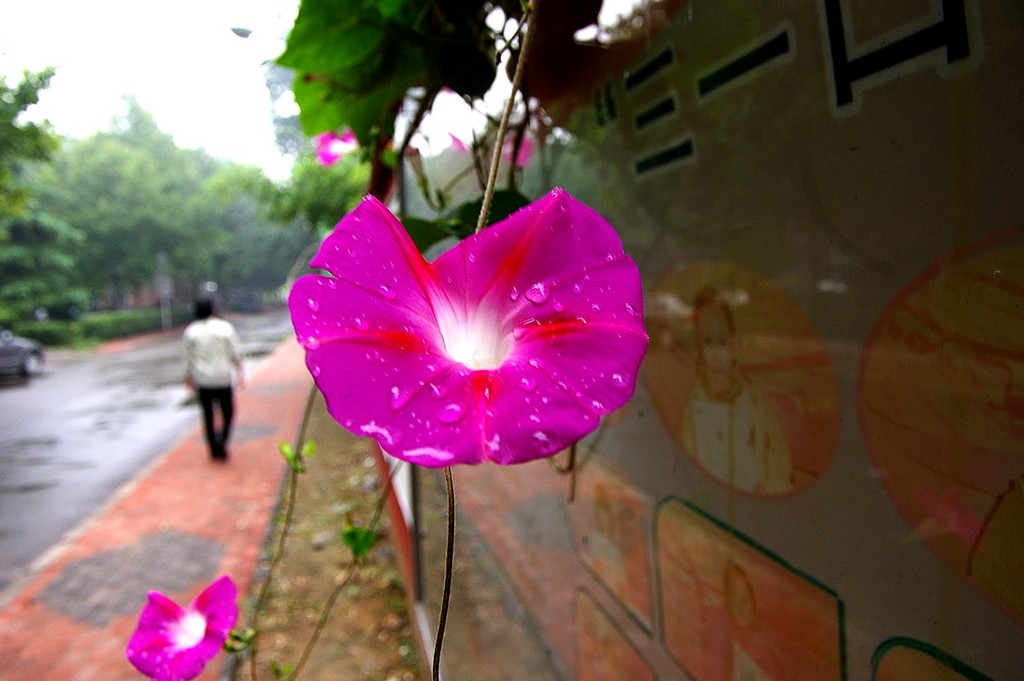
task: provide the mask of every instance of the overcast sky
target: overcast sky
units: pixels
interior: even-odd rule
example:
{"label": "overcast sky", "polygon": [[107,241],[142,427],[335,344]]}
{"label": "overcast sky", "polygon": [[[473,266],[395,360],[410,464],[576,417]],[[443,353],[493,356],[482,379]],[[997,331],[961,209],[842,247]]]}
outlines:
{"label": "overcast sky", "polygon": [[[37,71],[52,65],[58,72],[32,112],[32,119],[47,118],[59,134],[80,138],[108,129],[113,118],[124,112],[124,95],[134,96],[181,148],[202,147],[215,157],[261,166],[280,175],[281,157],[274,144],[269,97],[262,76],[261,62],[275,58],[283,48],[282,37],[293,22],[298,0],[177,0],[173,3],[136,0],[3,0],[0,4],[0,72],[11,82],[19,80],[22,70]],[[253,30],[248,40],[238,37],[231,30],[234,26]]]}
{"label": "overcast sky", "polygon": [[[269,97],[264,83],[262,64],[277,57],[283,49],[283,38],[293,23],[299,0],[177,0],[168,3],[151,0],[0,0],[0,71],[10,82],[20,80],[22,71],[54,67],[58,71],[38,105],[28,111],[32,119],[49,119],[58,134],[80,139],[110,128],[112,120],[125,111],[124,96],[131,95],[153,116],[161,130],[172,135],[178,147],[202,148],[215,157],[263,167],[272,177],[283,179],[289,172],[274,142]],[[478,121],[456,97],[437,102],[438,116],[420,129],[431,137],[431,146],[448,144],[447,130],[454,129],[467,141]],[[628,10],[637,0],[606,0],[601,14],[609,19]],[[246,40],[232,33],[234,27],[253,31]]]}

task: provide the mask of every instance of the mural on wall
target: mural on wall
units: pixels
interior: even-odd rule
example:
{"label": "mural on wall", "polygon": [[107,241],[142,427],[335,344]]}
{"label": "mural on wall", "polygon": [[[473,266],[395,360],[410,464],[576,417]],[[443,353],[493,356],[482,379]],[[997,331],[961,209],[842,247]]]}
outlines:
{"label": "mural on wall", "polygon": [[1024,241],[1024,229],[968,248],[930,268],[901,292],[873,328],[861,366],[859,408],[868,449],[880,478],[917,539],[923,540],[950,569],[976,586],[1018,622],[1024,622],[1024,401]]}
{"label": "mural on wall", "polygon": [[989,677],[978,672],[959,660],[928,644],[912,639],[898,638],[884,642],[878,649],[873,658],[873,681],[992,681]]}
{"label": "mural on wall", "polygon": [[835,593],[786,565],[777,558],[684,501],[670,500],[659,509],[656,522],[656,550],[665,647],[678,664],[697,681],[777,681],[788,679],[844,680],[843,607]]}
{"label": "mural on wall", "polygon": [[643,367],[655,406],[679,447],[709,476],[737,491],[764,496],[786,494],[810,485],[826,468],[836,448],[839,428],[839,399],[832,365],[823,343],[797,305],[768,280],[731,262],[694,263],[671,271],[656,283],[646,303],[646,318],[651,344]]}
{"label": "mural on wall", "polygon": [[577,681],[618,681],[622,679],[633,681],[655,681],[655,675],[639,654],[628,642],[589,594],[581,591],[576,593],[575,606],[576,646],[577,650]]}
{"label": "mural on wall", "polygon": [[651,629],[651,588],[647,539],[651,522],[650,504],[645,503],[636,489],[623,478],[606,468],[600,458],[588,459],[586,467],[578,474],[575,500],[569,506],[574,537],[581,560],[607,589],[647,628]]}

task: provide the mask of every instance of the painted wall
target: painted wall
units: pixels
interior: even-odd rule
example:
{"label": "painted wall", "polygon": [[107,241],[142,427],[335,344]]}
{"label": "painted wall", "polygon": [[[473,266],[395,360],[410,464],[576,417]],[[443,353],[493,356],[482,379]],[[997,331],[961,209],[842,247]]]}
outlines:
{"label": "painted wall", "polygon": [[600,210],[619,230],[645,276],[647,327],[652,340],[634,400],[581,444],[573,483],[543,462],[503,469],[487,466],[456,471],[461,507],[507,572],[564,677],[590,681],[615,679],[940,681],[1024,679],[1024,52],[1024,5],[1016,0],[882,0],[696,1],[683,3],[632,59],[609,69],[609,59],[574,59],[576,81],[588,96],[566,125],[572,143],[558,161],[540,154],[538,173]]}

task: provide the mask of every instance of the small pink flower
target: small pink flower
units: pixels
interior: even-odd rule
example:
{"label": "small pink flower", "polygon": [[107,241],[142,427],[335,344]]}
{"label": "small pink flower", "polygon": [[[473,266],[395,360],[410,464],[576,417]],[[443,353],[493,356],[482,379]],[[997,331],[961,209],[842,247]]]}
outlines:
{"label": "small pink flower", "polygon": [[335,420],[357,434],[375,437],[383,450],[400,459],[432,467],[487,461],[510,464],[553,455],[595,429],[603,415],[620,407],[630,398],[647,341],[642,322],[642,293],[639,273],[612,227],[595,212],[560,189],[464,241],[432,263],[425,261],[398,220],[377,200],[367,196],[325,240],[310,265],[332,276],[306,275],[291,288],[289,304],[298,339],[307,350],[306,362]]}
{"label": "small pink flower", "polygon": [[228,576],[222,576],[209,585],[188,608],[184,609],[162,594],[154,591],[149,593],[147,602],[140,614],[138,625],[127,646],[126,657],[142,673],[156,681],[186,681],[199,675],[207,663],[219,653],[238,615],[236,586]]}
{"label": "small pink flower", "polygon": [[353,131],[349,129],[339,136],[332,131],[319,134],[314,139],[314,146],[316,150],[316,157],[319,164],[326,166],[333,165],[344,155],[360,147]]}
{"label": "small pink flower", "polygon": [[[531,159],[534,152],[534,147],[528,135],[524,135],[521,142],[516,156],[515,163],[516,167],[521,168],[525,167]],[[515,135],[507,135],[502,146],[502,160],[506,163],[510,163],[512,160],[513,151],[515,147]],[[459,153],[465,154],[469,153],[470,146],[454,134],[449,132],[451,141],[450,148]]]}
{"label": "small pink flower", "polygon": [[[525,134],[521,140],[519,148],[516,153],[515,164],[516,168],[524,168],[530,161],[534,152],[534,148],[529,136]],[[510,135],[506,139],[502,149],[502,159],[507,163],[511,163],[513,153],[515,150],[515,136]]]}
{"label": "small pink flower", "polygon": [[469,146],[460,138],[454,134],[449,132],[449,136],[451,141],[450,147],[457,152],[463,154],[469,154]]}

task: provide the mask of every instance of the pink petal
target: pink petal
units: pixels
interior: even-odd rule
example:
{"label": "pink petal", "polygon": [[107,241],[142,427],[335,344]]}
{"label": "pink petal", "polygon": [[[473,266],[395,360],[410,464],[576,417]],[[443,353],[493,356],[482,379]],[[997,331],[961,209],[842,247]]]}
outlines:
{"label": "pink petal", "polygon": [[[525,167],[531,159],[534,152],[534,147],[528,135],[524,135],[521,141],[515,160],[516,167],[521,168]],[[515,135],[509,135],[503,144],[502,157],[506,163],[512,162],[512,156],[515,149]]]}
{"label": "pink petal", "polygon": [[[463,242],[431,266],[424,261],[396,219],[374,199],[367,199],[338,225],[311,263],[334,277],[306,276],[297,282],[288,298],[298,338],[307,347],[307,363],[335,419],[354,432],[375,437],[384,450],[398,458],[432,467],[489,460],[507,464],[552,455],[597,427],[601,415],[621,406],[630,396],[647,339],[642,327],[640,277],[609,224],[563,191],[557,190],[512,216]],[[483,349],[472,356],[461,354],[463,337],[471,349]]]}
{"label": "pink petal", "polygon": [[196,598],[190,608],[203,614],[207,621],[207,628],[227,634],[234,625],[238,617],[237,596],[237,588],[229,576],[223,575],[209,585]]}
{"label": "pink petal", "polygon": [[332,131],[322,133],[314,137],[314,146],[318,163],[326,166],[334,164],[344,155],[358,148],[358,141],[353,131],[349,129],[339,136]]}
{"label": "pink petal", "polygon": [[449,132],[450,140],[451,142],[450,147],[457,152],[465,154],[469,152],[469,146],[461,139],[452,133]]}
{"label": "pink petal", "polygon": [[495,392],[492,411],[518,412],[515,429],[506,428],[505,441],[514,431],[519,450],[512,454],[516,462],[553,454],[597,427],[598,417],[623,405],[635,389],[636,373],[648,341],[642,325],[642,293],[637,265],[624,254],[618,236],[602,217],[561,190],[555,190],[509,218],[469,238],[433,264],[440,280],[452,290],[457,304],[503,310],[500,322],[516,340],[516,346],[500,373],[504,386],[522,386],[528,390]]}

